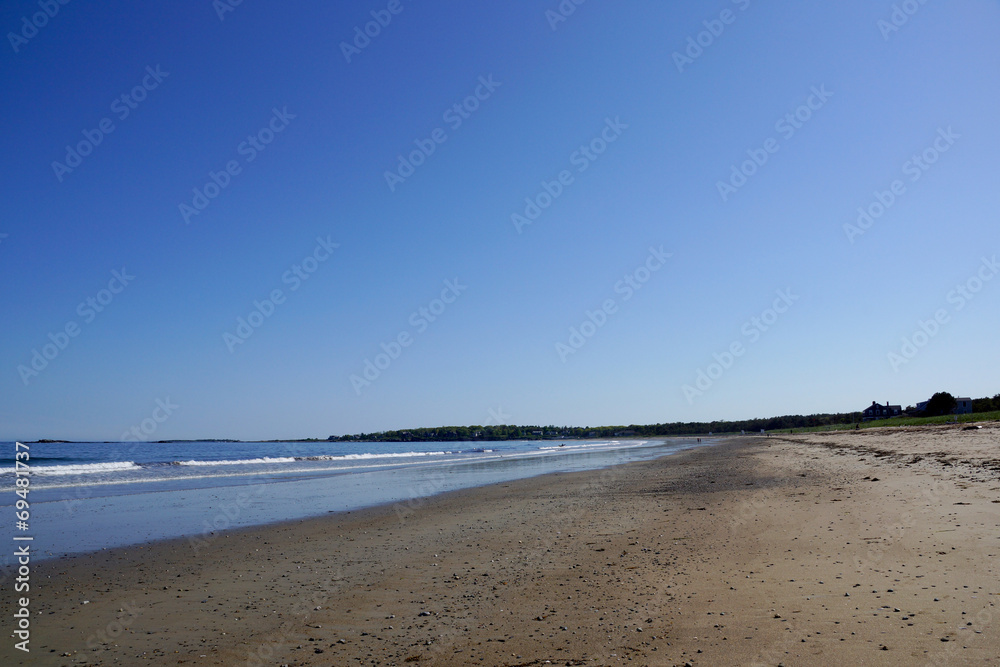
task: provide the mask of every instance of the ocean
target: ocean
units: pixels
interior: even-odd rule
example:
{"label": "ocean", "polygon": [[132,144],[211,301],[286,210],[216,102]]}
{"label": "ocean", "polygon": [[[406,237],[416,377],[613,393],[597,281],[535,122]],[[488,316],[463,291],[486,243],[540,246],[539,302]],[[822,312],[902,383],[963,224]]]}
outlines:
{"label": "ocean", "polygon": [[[627,462],[652,459],[701,445],[693,438],[661,440],[555,440],[533,441],[384,443],[358,442],[288,442],[28,443],[29,515],[26,528],[15,525],[15,443],[0,443],[9,463],[0,474],[0,507],[9,518],[5,523],[9,538],[30,536],[35,560],[180,537],[196,545],[225,529],[277,522],[394,503],[401,517],[414,510],[415,500],[438,493],[551,473],[599,469]],[[9,567],[9,557],[0,559],[0,566]]]}

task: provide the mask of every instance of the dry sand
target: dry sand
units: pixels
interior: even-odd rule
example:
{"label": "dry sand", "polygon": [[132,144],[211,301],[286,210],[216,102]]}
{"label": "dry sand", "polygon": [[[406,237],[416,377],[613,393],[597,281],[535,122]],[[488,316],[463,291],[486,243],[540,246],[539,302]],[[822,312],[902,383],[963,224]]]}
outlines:
{"label": "dry sand", "polygon": [[[0,647],[2,664],[77,665],[547,665],[977,665],[1000,664],[1000,581],[1000,423],[979,430],[939,427],[732,439],[716,447],[597,472],[553,475],[437,496],[402,508],[389,507],[218,535],[197,553],[183,540],[53,561],[33,572],[31,655],[12,650],[13,638]],[[10,620],[12,592],[6,590],[0,610]]]}

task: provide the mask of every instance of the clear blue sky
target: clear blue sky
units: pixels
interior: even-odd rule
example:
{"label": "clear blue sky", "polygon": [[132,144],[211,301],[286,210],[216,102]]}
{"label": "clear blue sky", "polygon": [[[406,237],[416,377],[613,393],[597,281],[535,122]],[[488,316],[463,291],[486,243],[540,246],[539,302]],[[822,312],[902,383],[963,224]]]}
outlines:
{"label": "clear blue sky", "polygon": [[[586,425],[708,420],[862,409],[873,400],[912,404],[939,390],[974,396],[997,394],[1000,281],[982,261],[998,255],[1000,10],[996,1],[928,2],[893,26],[893,2],[585,2],[563,21],[552,19],[560,3],[376,2],[245,2],[222,14],[210,3],[78,2],[46,18],[37,2],[11,1],[0,10],[3,215],[0,220],[0,439],[116,439],[135,426],[149,438],[293,438],[410,427],[493,422]],[[435,148],[411,173],[396,157],[418,150],[416,142]],[[890,207],[854,232],[860,206],[879,212],[877,191]],[[511,216],[529,214],[526,197],[548,206],[529,225]],[[239,333],[238,317],[261,325]]]}

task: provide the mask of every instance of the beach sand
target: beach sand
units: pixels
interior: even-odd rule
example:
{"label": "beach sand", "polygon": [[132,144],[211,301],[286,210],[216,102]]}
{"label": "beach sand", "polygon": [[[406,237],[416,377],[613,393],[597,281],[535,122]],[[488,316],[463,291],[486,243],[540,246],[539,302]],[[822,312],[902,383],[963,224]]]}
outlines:
{"label": "beach sand", "polygon": [[[551,475],[448,494],[387,507],[216,535],[196,550],[186,539],[45,562],[32,569],[32,653],[13,651],[11,638],[0,649],[2,664],[75,665],[545,665],[983,665],[1000,663],[1000,423],[973,430],[952,426],[728,439],[720,445],[601,471]],[[13,595],[8,581],[0,610],[10,628]]]}

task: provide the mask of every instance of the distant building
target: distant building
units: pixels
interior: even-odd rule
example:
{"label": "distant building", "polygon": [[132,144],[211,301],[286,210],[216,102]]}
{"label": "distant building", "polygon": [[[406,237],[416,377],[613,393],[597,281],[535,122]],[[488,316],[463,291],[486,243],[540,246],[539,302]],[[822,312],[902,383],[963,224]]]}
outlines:
{"label": "distant building", "polygon": [[[973,412],[972,403],[972,399],[967,397],[956,398],[956,407],[951,412],[951,414],[970,414]],[[918,402],[915,406],[916,413],[924,413],[930,400]]]}
{"label": "distant building", "polygon": [[871,405],[862,412],[864,422],[865,421],[881,419],[885,419],[896,416],[902,415],[902,409],[900,405],[891,405],[889,404],[881,405],[874,401]]}

